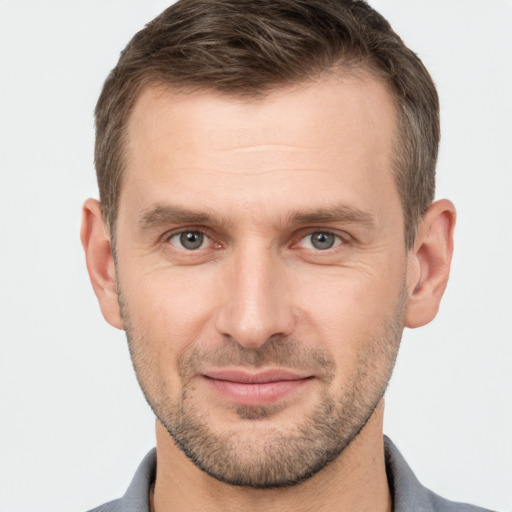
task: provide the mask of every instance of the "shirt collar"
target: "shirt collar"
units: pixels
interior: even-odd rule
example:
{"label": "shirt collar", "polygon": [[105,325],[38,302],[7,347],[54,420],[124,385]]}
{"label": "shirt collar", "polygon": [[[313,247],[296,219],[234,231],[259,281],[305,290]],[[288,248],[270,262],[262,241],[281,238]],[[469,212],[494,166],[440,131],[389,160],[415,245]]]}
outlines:
{"label": "shirt collar", "polygon": [[[385,455],[387,476],[393,502],[393,512],[409,512],[413,510],[417,512],[433,512],[438,509],[435,504],[441,498],[422,486],[401,454],[388,437],[384,436]],[[149,512],[149,494],[156,475],[156,449],[152,449],[143,460],[138,468],[126,493],[119,503],[121,506],[119,510],[123,512]]]}

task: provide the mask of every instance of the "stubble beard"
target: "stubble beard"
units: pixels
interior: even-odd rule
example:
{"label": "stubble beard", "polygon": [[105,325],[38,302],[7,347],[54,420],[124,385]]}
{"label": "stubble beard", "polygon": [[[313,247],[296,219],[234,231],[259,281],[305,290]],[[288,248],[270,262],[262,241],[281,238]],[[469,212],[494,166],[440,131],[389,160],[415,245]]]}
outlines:
{"label": "stubble beard", "polygon": [[[182,386],[178,398],[172,399],[166,391],[165,376],[158,375],[157,363],[146,350],[152,345],[135,331],[121,295],[119,295],[131,357],[138,380],[147,401],[158,420],[164,425],[176,444],[195,465],[213,478],[231,485],[260,489],[282,488],[296,485],[310,478],[338,457],[360,432],[367,423],[385,392],[394,366],[404,325],[405,305],[405,286],[401,293],[393,316],[386,321],[379,336],[368,340],[358,356],[356,367],[336,396],[330,386],[337,371],[332,357],[322,350],[306,348],[297,340],[277,336],[269,338],[260,348],[246,348],[228,339],[222,346],[209,349],[197,348],[179,358],[178,365]],[[194,371],[200,361],[220,367],[230,364],[255,368],[265,365],[284,366],[293,369],[307,369],[323,376],[319,381],[322,389],[321,399],[294,429],[281,430],[271,418],[278,416],[281,410],[279,405],[233,407],[240,421],[238,425],[223,432],[216,432],[209,422],[208,411],[199,408],[195,400]]]}

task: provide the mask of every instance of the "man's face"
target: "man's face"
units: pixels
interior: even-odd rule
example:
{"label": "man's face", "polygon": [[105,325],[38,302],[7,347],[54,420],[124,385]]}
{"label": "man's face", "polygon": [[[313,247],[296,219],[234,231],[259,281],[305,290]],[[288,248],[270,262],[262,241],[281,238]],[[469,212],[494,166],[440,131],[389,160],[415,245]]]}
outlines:
{"label": "man's face", "polygon": [[117,274],[124,321],[134,365],[141,386],[159,421],[167,428],[176,443],[201,469],[227,483],[257,487],[288,485],[302,481],[336,458],[365,424],[382,397],[391,373],[403,326],[407,262],[401,206],[392,173],[392,148],[397,118],[391,96],[382,84],[366,76],[339,79],[334,77],[296,87],[279,89],[260,100],[238,100],[209,91],[181,94],[161,89],[145,89],[129,121],[126,171],[120,201],[117,232]]}

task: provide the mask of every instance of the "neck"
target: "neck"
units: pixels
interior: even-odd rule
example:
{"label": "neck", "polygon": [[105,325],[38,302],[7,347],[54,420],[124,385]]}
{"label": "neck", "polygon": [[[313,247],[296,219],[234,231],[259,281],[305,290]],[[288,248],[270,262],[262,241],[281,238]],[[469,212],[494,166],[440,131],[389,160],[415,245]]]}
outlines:
{"label": "neck", "polygon": [[157,421],[157,473],[155,486],[151,498],[151,512],[163,512],[207,510],[213,512],[255,512],[292,511],[296,512],[319,511],[326,512],[348,510],[356,512],[392,512],[391,497],[386,476],[382,429],[383,409],[383,400],[360,433],[337,459],[308,480],[295,486],[281,489],[262,490],[237,487],[217,481],[196,467],[176,446],[165,428]]}

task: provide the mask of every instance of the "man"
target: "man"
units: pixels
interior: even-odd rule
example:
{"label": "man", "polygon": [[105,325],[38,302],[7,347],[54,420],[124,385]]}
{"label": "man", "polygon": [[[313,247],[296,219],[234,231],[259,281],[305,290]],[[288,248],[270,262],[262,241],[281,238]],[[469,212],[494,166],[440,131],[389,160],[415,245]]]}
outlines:
{"label": "man", "polygon": [[146,457],[124,497],[97,510],[240,510],[470,511],[477,508],[445,501],[420,485],[393,444],[382,436],[383,396],[393,368],[403,328],[421,326],[434,319],[447,282],[453,246],[454,207],[448,200],[433,202],[435,169],[439,136],[438,99],[432,80],[418,58],[405,46],[383,18],[362,1],[257,0],[182,0],[164,12],[131,40],[105,84],[96,109],[96,164],[101,201],[85,202],[82,235],[90,277],[106,321],[127,333],[131,356],[140,385],[157,419],[157,449]]}

